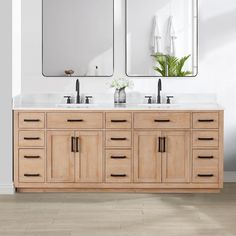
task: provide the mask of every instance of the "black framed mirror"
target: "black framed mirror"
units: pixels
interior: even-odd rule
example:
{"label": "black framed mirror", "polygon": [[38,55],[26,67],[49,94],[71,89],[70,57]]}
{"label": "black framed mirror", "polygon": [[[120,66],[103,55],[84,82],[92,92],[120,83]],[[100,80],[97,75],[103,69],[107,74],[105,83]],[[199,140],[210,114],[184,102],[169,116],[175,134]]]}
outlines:
{"label": "black framed mirror", "polygon": [[42,29],[43,41],[42,50],[42,72],[45,77],[63,77],[67,76],[72,77],[109,77],[113,75],[114,67],[114,0],[42,0]]}
{"label": "black framed mirror", "polygon": [[126,0],[126,74],[130,77],[195,77],[198,72],[198,0]]}

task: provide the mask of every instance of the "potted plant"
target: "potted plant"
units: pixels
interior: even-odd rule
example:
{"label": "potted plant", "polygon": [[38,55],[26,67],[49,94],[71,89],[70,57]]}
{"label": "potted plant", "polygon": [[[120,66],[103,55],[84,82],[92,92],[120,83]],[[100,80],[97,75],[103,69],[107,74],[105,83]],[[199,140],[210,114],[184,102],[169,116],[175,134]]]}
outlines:
{"label": "potted plant", "polygon": [[134,84],[133,85],[133,81],[132,81],[127,78],[116,78],[118,79],[113,79],[110,85],[111,88],[115,88],[114,101],[115,104],[125,104],[126,102],[126,93],[125,89],[128,88],[132,88]]}

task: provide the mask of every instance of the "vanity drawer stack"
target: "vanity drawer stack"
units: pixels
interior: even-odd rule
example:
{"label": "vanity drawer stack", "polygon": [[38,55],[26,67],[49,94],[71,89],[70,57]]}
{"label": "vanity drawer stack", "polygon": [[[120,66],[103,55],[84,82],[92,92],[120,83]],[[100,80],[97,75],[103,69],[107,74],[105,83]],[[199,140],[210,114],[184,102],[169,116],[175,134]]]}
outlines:
{"label": "vanity drawer stack", "polygon": [[193,183],[217,183],[221,181],[223,169],[222,168],[221,158],[219,158],[223,149],[223,134],[220,119],[220,113],[216,112],[197,112],[193,114],[193,133],[192,137],[193,155],[192,153],[193,161],[193,166],[192,179]]}
{"label": "vanity drawer stack", "polygon": [[18,168],[18,171],[14,173],[17,174],[17,177],[20,183],[43,183],[45,180],[45,113],[38,113],[22,112],[18,114],[18,118],[15,122],[15,126],[18,126],[18,131],[14,138],[15,138],[15,152],[19,154],[17,156],[18,158],[17,164]]}
{"label": "vanity drawer stack", "polygon": [[105,178],[107,183],[131,182],[132,180],[131,167],[132,169],[132,113],[114,112],[107,112],[105,120],[106,125],[105,144],[106,148],[105,169]]}

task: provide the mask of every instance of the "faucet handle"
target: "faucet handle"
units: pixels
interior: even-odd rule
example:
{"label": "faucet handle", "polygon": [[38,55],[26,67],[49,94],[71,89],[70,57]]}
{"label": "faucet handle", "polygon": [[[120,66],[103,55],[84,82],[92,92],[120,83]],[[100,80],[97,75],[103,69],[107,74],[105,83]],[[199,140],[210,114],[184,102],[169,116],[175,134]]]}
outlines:
{"label": "faucet handle", "polygon": [[91,96],[85,96],[85,104],[89,104],[90,103],[90,99],[94,98]]}
{"label": "faucet handle", "polygon": [[145,96],[145,98],[148,98],[148,104],[151,104],[152,102],[152,96]]}
{"label": "faucet handle", "polygon": [[64,96],[64,98],[67,98],[67,104],[71,104],[73,102],[71,100],[72,96]]}
{"label": "faucet handle", "polygon": [[173,96],[166,96],[167,98],[167,104],[171,104],[171,100],[170,99],[175,97]]}

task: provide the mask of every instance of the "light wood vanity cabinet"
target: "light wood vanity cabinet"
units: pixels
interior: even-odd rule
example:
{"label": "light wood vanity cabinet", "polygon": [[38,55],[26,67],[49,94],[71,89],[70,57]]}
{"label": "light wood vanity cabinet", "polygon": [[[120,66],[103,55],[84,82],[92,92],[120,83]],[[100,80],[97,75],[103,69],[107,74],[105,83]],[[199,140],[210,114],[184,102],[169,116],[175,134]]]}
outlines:
{"label": "light wood vanity cabinet", "polygon": [[47,131],[47,182],[80,182],[91,183],[102,182],[103,154],[103,148],[102,131]]}
{"label": "light wood vanity cabinet", "polygon": [[75,153],[72,146],[74,144],[74,140],[71,139],[74,138],[74,132],[72,131],[48,131],[47,134],[47,163],[46,161],[47,169],[47,181],[50,182],[74,182],[75,180]]}
{"label": "light wood vanity cabinet", "polygon": [[55,111],[24,111],[19,110],[14,112],[14,182],[18,191],[128,191],[153,192],[217,192],[223,187],[223,111],[156,111],[152,110],[130,111],[125,109],[116,111],[65,111],[61,110]]}
{"label": "light wood vanity cabinet", "polygon": [[159,131],[155,132],[151,131],[136,131],[134,137],[135,137],[134,150],[134,166],[135,182],[147,182],[182,183],[186,183],[190,182],[190,155],[191,157],[190,148],[190,132],[186,131]]}

